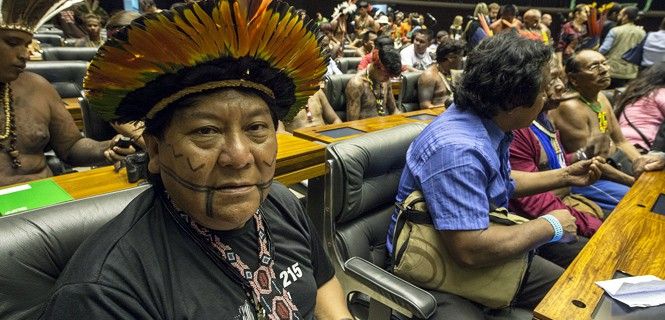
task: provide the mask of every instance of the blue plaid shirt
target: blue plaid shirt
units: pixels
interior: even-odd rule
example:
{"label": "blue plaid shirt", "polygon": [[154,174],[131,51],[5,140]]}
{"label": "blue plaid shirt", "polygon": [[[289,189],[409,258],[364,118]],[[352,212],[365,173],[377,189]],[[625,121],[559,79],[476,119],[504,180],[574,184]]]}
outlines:
{"label": "blue plaid shirt", "polygon": [[[483,119],[471,112],[462,111],[453,104],[448,110],[434,120],[411,144],[406,154],[406,165],[402,174],[396,201],[401,202],[417,187],[423,193],[436,230],[476,230],[488,228],[490,202],[500,207],[506,206],[515,189],[515,183],[510,177],[509,148],[512,137],[512,133],[505,133],[490,119]],[[392,232],[397,217],[394,212],[388,235],[388,250],[392,253]]]}

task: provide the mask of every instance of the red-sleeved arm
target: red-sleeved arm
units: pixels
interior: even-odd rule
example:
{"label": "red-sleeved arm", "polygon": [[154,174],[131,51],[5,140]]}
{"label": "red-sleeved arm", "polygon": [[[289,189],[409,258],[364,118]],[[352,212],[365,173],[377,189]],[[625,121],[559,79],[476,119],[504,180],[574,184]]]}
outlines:
{"label": "red-sleeved arm", "polygon": [[[546,192],[535,195],[528,196],[510,200],[509,204],[510,210],[518,214],[531,219],[537,218],[553,210],[562,209],[568,209],[576,219],[576,224],[578,228],[578,234],[589,237],[595,233],[602,223],[600,219],[565,205],[561,199],[551,192]],[[541,156],[540,142],[528,127],[513,131],[514,137],[510,147],[510,157],[511,169],[519,171],[534,172],[538,171],[538,163]]]}

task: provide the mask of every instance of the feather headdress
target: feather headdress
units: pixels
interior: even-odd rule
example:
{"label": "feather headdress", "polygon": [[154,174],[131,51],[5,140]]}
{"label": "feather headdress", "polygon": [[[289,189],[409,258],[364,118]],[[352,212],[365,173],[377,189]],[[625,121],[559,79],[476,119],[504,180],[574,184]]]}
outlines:
{"label": "feather headdress", "polygon": [[0,29],[21,30],[32,34],[42,25],[48,21],[60,12],[76,4],[83,2],[83,0],[0,0]]}
{"label": "feather headdress", "polygon": [[210,0],[191,3],[173,10],[146,16],[138,19],[99,49],[88,70],[84,84],[85,94],[96,111],[106,119],[124,122],[149,119],[172,103],[189,95],[212,89],[242,87],[255,91],[273,102],[272,110],[280,119],[291,120],[306,103],[308,98],[317,91],[319,82],[326,71],[328,57],[327,52],[318,43],[314,21],[304,21],[286,2],[266,0]]}
{"label": "feather headdress", "polygon": [[357,7],[355,4],[350,4],[346,1],[339,4],[333,9],[332,20],[336,20],[339,16],[344,15],[348,15],[352,14],[356,11]]}

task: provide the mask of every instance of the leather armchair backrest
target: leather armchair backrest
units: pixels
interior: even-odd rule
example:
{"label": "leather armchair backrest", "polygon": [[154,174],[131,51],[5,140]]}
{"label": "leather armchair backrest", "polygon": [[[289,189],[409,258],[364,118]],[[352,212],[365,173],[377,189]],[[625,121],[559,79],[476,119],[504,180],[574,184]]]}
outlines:
{"label": "leather armchair backrest", "polygon": [[63,45],[63,39],[60,35],[56,34],[42,33],[37,33],[33,35],[34,39],[39,41],[42,45],[42,47],[47,47],[49,46],[54,47],[58,47]]}
{"label": "leather armchair backrest", "polygon": [[402,81],[400,93],[398,100],[401,107],[403,111],[411,111],[420,109],[418,95],[418,80],[422,72],[407,72],[403,73],[401,79]]}
{"label": "leather armchair backrest", "polygon": [[82,88],[83,80],[85,76],[88,63],[84,61],[41,61],[37,62],[28,62],[27,65],[26,70],[38,74],[43,77],[53,85],[56,89],[61,98],[73,98],[80,97]]}
{"label": "leather armchair backrest", "polygon": [[355,74],[357,71],[358,66],[362,58],[358,57],[344,57],[338,59],[337,63],[340,70],[341,71],[345,74]]}
{"label": "leather armchair backrest", "polygon": [[64,38],[64,34],[63,30],[53,27],[55,26],[50,26],[42,25],[36,32],[36,34],[54,34],[59,35],[59,36]]}
{"label": "leather armchair backrest", "polygon": [[84,124],[83,130],[86,137],[99,141],[104,141],[113,138],[117,133],[113,127],[106,121],[100,117],[98,113],[92,110],[89,101],[85,98],[80,98],[79,102],[80,102],[81,111]]}
{"label": "leather armchair backrest", "polygon": [[324,92],[330,104],[342,121],[346,121],[346,101],[345,90],[347,85],[349,81],[355,74],[344,74],[342,75],[333,75],[324,77],[325,87]]}
{"label": "leather armchair backrest", "polygon": [[44,48],[42,54],[43,59],[46,61],[61,61],[72,60],[87,61],[91,61],[96,54],[98,49],[85,47],[86,48],[70,47],[52,47],[48,48]]}
{"label": "leather armchair backrest", "polygon": [[0,217],[0,319],[23,319],[36,317],[47,299],[51,289],[70,258],[82,242],[104,224],[116,216],[140,193],[149,188],[147,185],[135,188],[70,202],[18,214]]}
{"label": "leather armchair backrest", "polygon": [[385,245],[388,228],[393,210],[399,182],[405,162],[406,152],[410,144],[427,124],[421,123],[413,123],[367,134],[351,139],[332,144],[327,147],[327,159],[332,159],[331,168],[326,193],[326,205],[335,219],[335,235],[337,247],[340,251],[341,258],[344,262],[351,257],[358,256],[385,268],[387,264]]}

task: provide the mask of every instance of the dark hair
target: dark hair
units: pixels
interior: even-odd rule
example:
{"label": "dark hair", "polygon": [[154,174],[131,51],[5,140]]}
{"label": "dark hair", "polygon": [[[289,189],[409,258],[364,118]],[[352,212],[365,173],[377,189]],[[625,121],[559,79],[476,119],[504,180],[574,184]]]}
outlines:
{"label": "dark hair", "polygon": [[450,39],[446,39],[437,46],[436,53],[436,62],[443,62],[449,54],[454,53],[459,53],[463,54],[466,44],[462,41]]}
{"label": "dark hair", "polygon": [[432,38],[432,31],[429,29],[421,28],[417,28],[419,29],[414,30],[411,37],[411,41],[414,42],[415,42],[415,38],[417,34],[421,34],[426,36],[427,37],[427,41],[430,41]]}
{"label": "dark hair", "polygon": [[145,132],[157,138],[162,139],[166,130],[169,126],[172,120],[176,110],[188,108],[200,102],[204,97],[227,90],[236,90],[245,94],[253,94],[257,95],[265,101],[268,105],[275,129],[277,125],[278,120],[274,112],[274,101],[264,93],[255,89],[240,87],[234,87],[232,88],[222,88],[205,91],[186,96],[170,104],[164,109],[156,114],[154,118],[145,120]]}
{"label": "dark hair", "polygon": [[578,58],[579,54],[585,51],[594,51],[595,53],[595,50],[589,49],[584,49],[577,52],[576,52],[569,58],[565,62],[565,70],[566,74],[581,72],[581,65]]}
{"label": "dark hair", "polygon": [[529,106],[533,105],[544,83],[542,71],[552,57],[552,51],[550,47],[538,41],[529,40],[518,35],[515,31],[501,33],[484,40],[467,55],[466,66],[458,87],[455,91],[454,100],[457,106],[463,110],[468,110],[484,118],[490,118],[502,111],[509,111],[521,106]]}
{"label": "dark hair", "polygon": [[665,30],[665,18],[663,18],[660,25],[660,30]]}
{"label": "dark hair", "polygon": [[500,16],[502,17],[506,16],[510,16],[509,15],[514,17],[517,16],[518,12],[518,9],[516,5],[512,4],[507,4],[507,5],[502,6]]}
{"label": "dark hair", "polygon": [[370,39],[371,34],[377,35],[375,31],[367,29],[362,35],[362,41],[363,43],[367,43]]}
{"label": "dark hair", "polygon": [[617,119],[627,105],[631,104],[648,95],[656,89],[665,87],[665,62],[661,62],[656,64],[655,64],[641,73],[637,78],[629,82],[625,91],[616,105],[616,113]]}
{"label": "dark hair", "polygon": [[636,21],[639,15],[639,10],[637,7],[633,6],[629,7],[627,7],[623,9],[626,16],[631,22]]}
{"label": "dark hair", "polygon": [[388,72],[393,76],[400,75],[402,66],[401,63],[401,57],[399,52],[395,49],[391,47],[387,46],[382,46],[384,47],[380,47],[379,54],[379,59],[381,63]]}
{"label": "dark hair", "polygon": [[384,46],[394,46],[394,42],[392,38],[390,36],[382,35],[380,36],[378,36],[374,42],[375,42],[375,47],[380,48]]}
{"label": "dark hair", "polygon": [[618,14],[621,10],[623,8],[622,5],[616,2],[611,2],[612,6],[610,8],[607,13],[609,17],[609,15]]}

